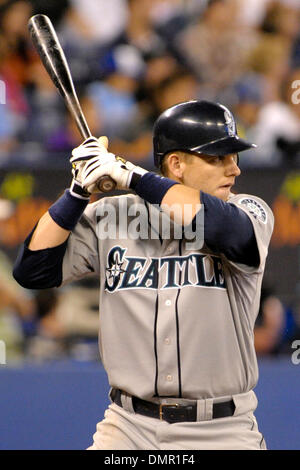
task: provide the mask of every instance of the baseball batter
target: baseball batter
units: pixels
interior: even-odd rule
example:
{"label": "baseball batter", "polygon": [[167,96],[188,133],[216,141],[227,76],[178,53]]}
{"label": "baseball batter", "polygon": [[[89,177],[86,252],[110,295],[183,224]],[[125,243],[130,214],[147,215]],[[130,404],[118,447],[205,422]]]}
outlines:
{"label": "baseball batter", "polygon": [[[254,388],[259,377],[253,338],[253,329],[259,306],[261,285],[273,224],[273,213],[264,201],[253,195],[232,193],[232,188],[239,174],[238,153],[255,146],[238,137],[234,117],[224,105],[196,100],[175,105],[161,114],[154,126],[154,161],[163,176],[144,170],[108,152],[106,138],[90,138],[72,152],[73,181],[70,188],[53,204],[28,237],[21,249],[14,268],[15,279],[26,288],[39,289],[60,286],[92,273],[99,276],[100,300],[100,318],[99,339],[100,353],[109,381],[111,402],[103,420],[98,423],[90,449],[193,449],[266,449],[265,441],[258,428],[254,414],[257,404]],[[120,196],[106,196],[88,205],[90,193],[98,192],[97,182],[102,175],[110,175],[115,181],[118,188],[132,191]],[[137,211],[140,230],[138,237],[131,227],[136,225]],[[169,222],[170,231],[165,230],[164,220]]]}

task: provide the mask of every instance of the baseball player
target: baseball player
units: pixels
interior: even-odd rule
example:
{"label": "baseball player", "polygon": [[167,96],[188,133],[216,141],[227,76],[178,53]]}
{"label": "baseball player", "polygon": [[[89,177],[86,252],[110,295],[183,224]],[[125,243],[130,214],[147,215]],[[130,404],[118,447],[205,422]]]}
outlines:
{"label": "baseball player", "polygon": [[[100,318],[99,341],[101,358],[109,379],[111,402],[102,421],[98,423],[91,449],[158,449],[265,449],[266,445],[254,416],[257,400],[253,390],[259,377],[253,338],[253,329],[259,306],[261,285],[269,243],[273,228],[273,215],[266,203],[258,197],[246,194],[233,194],[231,190],[240,171],[238,164],[238,153],[255,146],[238,137],[234,117],[225,106],[211,102],[194,100],[175,105],[161,114],[154,125],[154,162],[163,175],[147,171],[108,152],[106,138],[90,138],[72,152],[73,181],[70,188],[50,208],[27,238],[19,253],[14,269],[14,277],[23,287],[37,289],[59,286],[92,273],[99,276],[100,300]],[[120,196],[106,196],[88,205],[90,193],[99,192],[97,181],[106,174],[116,182],[117,189],[132,190]],[[138,220],[144,231],[141,237],[133,236],[131,223],[136,223],[137,208],[142,215]],[[163,228],[162,220],[170,222],[169,235]],[[105,231],[118,228],[111,236],[105,236]],[[105,223],[109,210],[114,216]]]}

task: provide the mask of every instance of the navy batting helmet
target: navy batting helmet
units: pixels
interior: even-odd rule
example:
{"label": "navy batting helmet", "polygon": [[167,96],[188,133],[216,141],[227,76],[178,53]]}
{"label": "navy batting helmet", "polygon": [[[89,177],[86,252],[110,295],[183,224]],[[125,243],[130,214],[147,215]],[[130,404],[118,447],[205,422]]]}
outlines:
{"label": "navy batting helmet", "polygon": [[224,155],[237,153],[257,146],[238,137],[234,118],[231,112],[222,104],[205,101],[192,100],[175,105],[166,110],[159,116],[154,125],[153,143],[154,149],[154,162],[156,167],[159,167],[164,156],[167,152],[178,150],[210,155]]}

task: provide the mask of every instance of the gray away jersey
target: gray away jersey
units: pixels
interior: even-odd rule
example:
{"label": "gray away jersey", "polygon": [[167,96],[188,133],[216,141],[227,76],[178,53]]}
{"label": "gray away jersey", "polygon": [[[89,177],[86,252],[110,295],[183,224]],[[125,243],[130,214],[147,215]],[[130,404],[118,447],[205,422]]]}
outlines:
{"label": "gray away jersey", "polygon": [[110,385],[146,400],[152,400],[157,396],[178,397],[196,399],[226,396],[246,392],[254,388],[258,378],[258,371],[254,344],[253,329],[259,307],[261,286],[267,253],[274,222],[272,211],[260,198],[250,195],[232,195],[229,201],[247,213],[253,225],[260,255],[260,266],[255,268],[231,262],[225,256],[212,253],[205,245],[199,250],[188,249],[186,240],[170,239],[128,239],[124,233],[116,231],[115,238],[99,239],[99,225],[103,217],[102,207],[108,202],[116,207],[117,219],[110,224],[116,227],[127,212],[121,208],[123,203],[133,209],[136,204],[142,204],[146,207],[144,224],[150,232],[153,212],[158,210],[137,196],[129,194],[115,197],[106,197],[88,206],[74,231],[70,235],[63,265],[63,284],[80,278],[92,272],[100,276],[100,317],[99,340],[100,355],[108,375]]}

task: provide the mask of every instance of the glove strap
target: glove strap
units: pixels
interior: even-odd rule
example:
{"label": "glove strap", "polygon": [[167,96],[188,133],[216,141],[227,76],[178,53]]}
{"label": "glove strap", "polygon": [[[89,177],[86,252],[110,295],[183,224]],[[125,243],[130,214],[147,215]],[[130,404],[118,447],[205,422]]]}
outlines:
{"label": "glove strap", "polygon": [[91,194],[83,188],[82,187],[74,178],[71,183],[70,190],[70,194],[73,196],[83,200],[89,200],[89,198]]}

